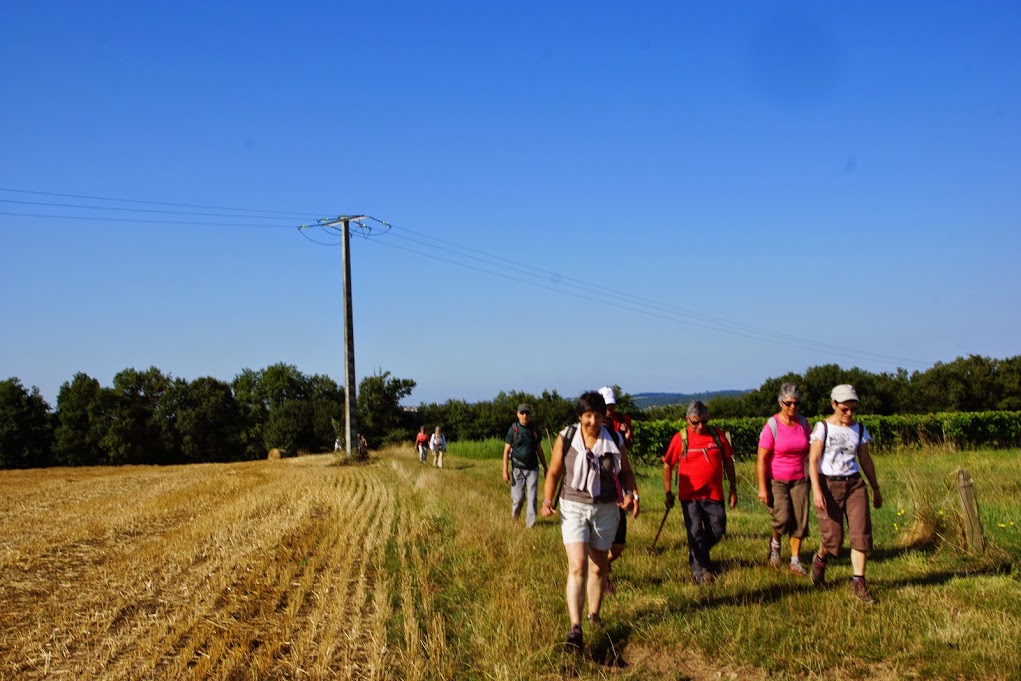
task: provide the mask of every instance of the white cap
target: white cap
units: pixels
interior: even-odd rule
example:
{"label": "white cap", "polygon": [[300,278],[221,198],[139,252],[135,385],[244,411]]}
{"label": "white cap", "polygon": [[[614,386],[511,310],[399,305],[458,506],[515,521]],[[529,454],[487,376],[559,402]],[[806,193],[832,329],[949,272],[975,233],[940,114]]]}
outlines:
{"label": "white cap", "polygon": [[849,401],[859,401],[858,396],[853,386],[848,384],[841,384],[834,387],[831,393],[831,399],[836,402],[841,403]]}
{"label": "white cap", "polygon": [[612,404],[616,404],[615,396],[613,390],[609,386],[605,386],[600,388],[598,392],[604,399],[604,401],[607,405]]}

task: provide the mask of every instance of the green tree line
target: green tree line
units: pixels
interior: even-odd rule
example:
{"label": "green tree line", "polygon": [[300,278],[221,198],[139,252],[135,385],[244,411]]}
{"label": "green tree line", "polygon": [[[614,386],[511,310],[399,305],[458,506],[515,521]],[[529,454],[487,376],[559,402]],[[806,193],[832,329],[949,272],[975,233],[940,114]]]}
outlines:
{"label": "green tree line", "polygon": [[[305,375],[292,365],[279,363],[257,371],[246,369],[229,382],[206,376],[190,382],[164,374],[154,366],[142,372],[132,368],[117,373],[110,388],[83,372],[61,386],[53,411],[35,387],[29,390],[15,377],[0,382],[0,468],[138,464],[169,464],[234,461],[263,458],[271,447],[294,453],[333,450],[335,439],[343,436],[342,422],[344,390],[326,375]],[[362,380],[357,408],[370,444],[378,446],[387,431],[408,429],[399,401],[409,395],[415,384],[411,379],[396,379],[386,371]]]}
{"label": "green tree line", "polygon": [[[274,446],[291,452],[332,450],[335,439],[342,436],[344,390],[326,375],[305,375],[292,365],[279,363],[257,371],[246,369],[229,382],[206,376],[190,382],[169,376],[153,366],[144,371],[126,369],[116,375],[110,388],[82,372],[61,386],[54,410],[34,387],[28,390],[16,377],[0,382],[0,469],[55,465],[154,464],[229,461],[262,458]],[[776,398],[781,382],[797,383],[804,392],[802,412],[809,418],[828,414],[830,389],[841,382],[854,384],[862,398],[862,413],[879,415],[1021,410],[1021,356],[1000,360],[971,355],[918,372],[872,373],[859,368],[844,369],[832,363],[765,380],[759,388],[740,395],[714,398],[708,404],[712,418],[767,417],[777,411]],[[415,411],[400,407],[416,386],[415,381],[380,370],[359,383],[357,405],[359,428],[371,448],[409,441],[420,426],[441,426],[449,440],[475,440],[503,436],[514,417],[518,402],[529,402],[536,425],[554,431],[574,421],[574,400],[553,390],[536,395],[519,391],[501,392],[492,400],[472,403],[456,399],[420,405]],[[619,409],[638,421],[683,419],[684,404],[636,410],[632,396],[615,386]]]}

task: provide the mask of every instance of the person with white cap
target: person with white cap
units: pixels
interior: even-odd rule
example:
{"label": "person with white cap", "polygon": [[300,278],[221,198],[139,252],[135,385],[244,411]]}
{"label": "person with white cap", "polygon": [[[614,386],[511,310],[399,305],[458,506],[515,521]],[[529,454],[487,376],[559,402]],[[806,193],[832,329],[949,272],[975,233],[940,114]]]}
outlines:
{"label": "person with white cap", "polygon": [[872,527],[868,494],[862,474],[866,477],[873,493],[873,503],[878,510],[882,505],[882,498],[869,448],[872,439],[864,425],[854,421],[860,398],[852,385],[842,384],[833,388],[831,395],[833,414],[816,424],[810,438],[809,469],[815,506],[820,528],[820,547],[813,561],[811,575],[812,585],[821,586],[824,582],[828,558],[838,556],[843,542],[845,517],[850,538],[852,572],[851,593],[866,604],[875,602],[865,580],[867,558],[873,547]]}
{"label": "person with white cap", "polygon": [[[633,437],[632,420],[630,416],[617,410],[616,397],[612,387],[604,386],[597,391],[604,399],[606,406],[604,424],[606,428],[619,434],[624,440],[625,445],[630,449],[633,444]],[[612,570],[612,564],[622,553],[626,545],[627,527],[627,513],[620,508],[620,522],[609,553],[607,574],[604,585],[604,591],[608,594],[613,594],[613,588],[609,575]],[[634,498],[638,499],[638,489],[632,490]]]}

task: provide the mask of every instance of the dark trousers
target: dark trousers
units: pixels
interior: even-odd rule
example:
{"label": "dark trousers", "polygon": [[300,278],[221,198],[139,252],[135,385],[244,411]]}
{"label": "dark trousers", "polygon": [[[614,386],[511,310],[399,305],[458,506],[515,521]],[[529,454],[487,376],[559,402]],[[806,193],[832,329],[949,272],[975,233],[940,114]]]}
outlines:
{"label": "dark trousers", "polygon": [[718,543],[725,534],[726,524],[725,508],[723,502],[708,500],[692,500],[681,502],[689,549],[689,558],[693,575],[697,578],[710,570],[710,549]]}

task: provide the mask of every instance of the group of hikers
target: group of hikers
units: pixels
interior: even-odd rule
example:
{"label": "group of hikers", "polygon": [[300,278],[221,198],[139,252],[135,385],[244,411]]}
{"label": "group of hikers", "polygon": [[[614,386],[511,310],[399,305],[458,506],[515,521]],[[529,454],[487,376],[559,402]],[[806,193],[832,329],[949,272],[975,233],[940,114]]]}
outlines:
{"label": "group of hikers", "polygon": [[[640,510],[639,491],[627,454],[633,441],[631,418],[618,412],[612,388],[582,393],[576,404],[577,423],[562,430],[553,443],[548,467],[537,428],[530,423],[531,409],[527,403],[518,404],[516,421],[507,431],[503,456],[503,482],[511,484],[511,517],[517,520],[524,506],[526,527],[534,526],[537,511],[544,519],[558,512],[568,565],[566,595],[570,626],[566,639],[569,648],[582,648],[584,620],[592,627],[601,627],[600,612],[603,594],[612,593],[611,564],[625,548],[628,514],[637,519]],[[831,391],[832,414],[812,427],[799,413],[802,395],[796,384],[784,383],[778,394],[779,411],[764,424],[758,443],[756,464],[759,500],[769,508],[771,524],[767,563],[779,569],[783,564],[781,538],[788,535],[790,548],[789,571],[798,576],[810,574],[800,561],[801,542],[808,534],[810,495],[818,518],[820,545],[811,562],[810,579],[815,587],[824,584],[828,560],[840,554],[846,526],[850,536],[852,573],[850,592],[864,603],[875,602],[865,580],[866,561],[872,547],[870,500],[863,475],[872,489],[872,503],[879,509],[882,498],[868,446],[872,439],[865,427],[854,420],[860,399],[852,385],[840,384]],[[723,538],[726,528],[726,504],[734,508],[738,501],[733,447],[722,430],[709,424],[708,408],[696,400],[686,410],[687,425],[672,437],[662,459],[666,514],[679,501],[687,535],[689,562],[695,584],[710,584],[717,575],[709,551]],[[537,496],[540,464],[545,478],[541,507]],[[728,485],[726,497],[723,490],[724,472]]]}
{"label": "group of hikers", "polygon": [[431,436],[426,434],[425,430],[425,426],[421,426],[416,437],[415,446],[420,462],[424,464],[428,463],[428,455],[431,450],[433,456],[432,465],[438,468],[443,468],[443,461],[444,455],[447,449],[447,443],[440,426],[436,427],[434,432]]}

